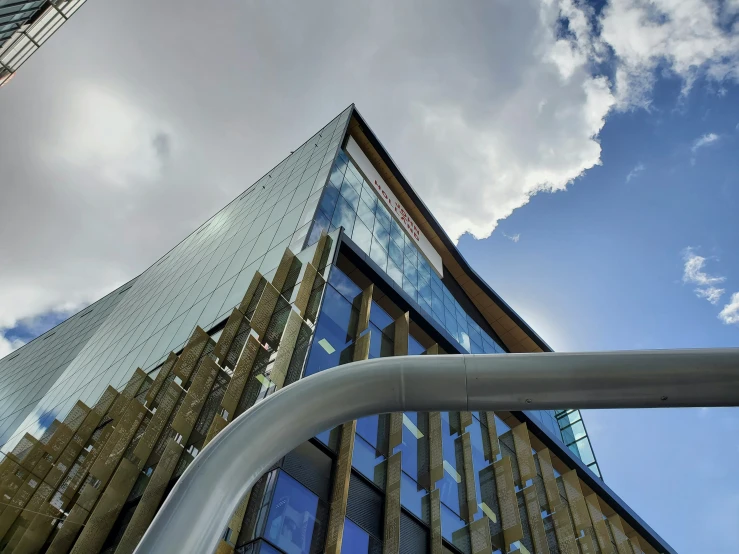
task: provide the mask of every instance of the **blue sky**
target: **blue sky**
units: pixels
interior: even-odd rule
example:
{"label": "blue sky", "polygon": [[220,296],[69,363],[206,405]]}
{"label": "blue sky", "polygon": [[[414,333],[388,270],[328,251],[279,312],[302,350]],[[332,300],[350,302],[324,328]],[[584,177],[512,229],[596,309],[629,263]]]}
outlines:
{"label": "blue sky", "polygon": [[[739,295],[739,199],[739,0],[518,0],[447,2],[377,0],[371,3],[319,1],[284,6],[279,2],[249,4],[228,0],[203,10],[186,8],[177,0],[86,3],[0,92],[0,163],[3,194],[0,219],[0,356],[140,273],[349,104],[354,102],[419,194],[481,275],[557,350],[583,350],[739,346]],[[735,553],[738,545],[739,487],[734,469],[737,450],[737,410],[688,410],[677,412],[591,412],[585,417],[605,479],[679,552]]]}
{"label": "blue sky", "polygon": [[[613,115],[601,132],[602,163],[574,182],[566,192],[538,195],[504,221],[490,238],[478,241],[466,235],[459,243],[464,255],[490,284],[558,351],[684,348],[739,347],[739,324],[726,324],[717,316],[739,287],[739,87],[733,86],[721,97],[701,83],[686,97],[681,99],[679,84],[667,78],[659,83],[652,110]],[[700,552],[709,544],[712,552],[734,553],[739,543],[739,476],[735,471],[739,451],[739,408],[720,409],[614,410],[586,411],[584,417],[603,474],[608,484],[679,552]],[[703,270],[709,276],[725,279],[715,286],[726,290],[715,305],[695,293],[698,284],[684,281],[687,246],[705,259]],[[693,151],[697,140],[713,133],[720,138]],[[638,166],[645,168],[627,180],[629,174]]]}

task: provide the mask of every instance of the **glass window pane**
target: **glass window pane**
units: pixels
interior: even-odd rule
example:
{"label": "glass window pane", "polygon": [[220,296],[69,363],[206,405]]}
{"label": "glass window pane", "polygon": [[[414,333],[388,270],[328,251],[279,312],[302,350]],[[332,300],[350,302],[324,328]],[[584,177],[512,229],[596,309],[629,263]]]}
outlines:
{"label": "glass window pane", "polygon": [[373,239],[372,246],[370,252],[370,258],[379,266],[382,271],[386,271],[387,263],[387,255],[380,243],[377,239]]}
{"label": "glass window pane", "polygon": [[309,491],[284,472],[280,473],[272,500],[269,513],[264,532],[264,536],[274,544],[286,552],[297,554],[309,554],[314,531],[317,527],[318,497]]}
{"label": "glass window pane", "polygon": [[370,480],[379,486],[384,489],[385,485],[386,464],[384,455],[371,445],[361,436],[357,433],[355,440],[352,461],[352,466]]}
{"label": "glass window pane", "polygon": [[390,258],[398,268],[403,267],[403,253],[401,248],[392,240],[389,243],[388,253]]}
{"label": "glass window pane", "polygon": [[341,554],[366,554],[369,552],[370,540],[369,534],[367,533],[347,518],[344,523]]}
{"label": "glass window pane", "polygon": [[345,180],[341,188],[340,193],[347,202],[352,206],[353,210],[357,210],[358,205],[360,200],[359,197],[359,193]]}
{"label": "glass window pane", "polygon": [[357,219],[354,224],[354,228],[351,235],[352,240],[356,243],[359,248],[366,253],[369,253],[372,241],[372,233],[361,220]]}
{"label": "glass window pane", "polygon": [[335,211],[332,220],[332,226],[337,227],[344,227],[345,233],[351,236],[353,230],[354,222],[356,215],[353,209],[343,197],[340,197],[337,203]]}

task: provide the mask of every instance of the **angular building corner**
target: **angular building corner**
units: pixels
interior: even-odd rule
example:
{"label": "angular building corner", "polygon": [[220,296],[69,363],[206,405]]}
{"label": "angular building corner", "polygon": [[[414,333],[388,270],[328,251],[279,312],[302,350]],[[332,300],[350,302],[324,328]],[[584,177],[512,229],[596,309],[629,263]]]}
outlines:
{"label": "angular building corner", "polygon": [[[301,378],[352,361],[388,356],[547,351],[551,350],[470,267],[405,179],[356,109],[351,106],[136,279],[79,342],[67,364],[57,367],[44,393],[28,396],[31,385],[20,382],[6,392],[25,419],[7,435],[0,469],[0,551],[18,553],[132,553],[173,485],[210,440],[250,407]],[[419,553],[659,553],[673,550],[602,482],[579,412],[563,409],[556,412],[453,412],[380,414],[345,423],[299,446],[263,475],[231,517],[217,553]],[[34,357],[22,357],[35,341],[13,354],[26,363],[0,361],[0,378],[34,374]]]}

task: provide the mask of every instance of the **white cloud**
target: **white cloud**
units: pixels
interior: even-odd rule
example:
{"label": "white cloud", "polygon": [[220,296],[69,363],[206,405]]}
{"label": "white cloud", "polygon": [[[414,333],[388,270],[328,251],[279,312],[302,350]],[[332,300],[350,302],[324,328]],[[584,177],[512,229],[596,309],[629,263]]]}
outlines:
{"label": "white cloud", "polygon": [[629,172],[626,178],[626,183],[628,183],[646,169],[644,164],[640,162]]}
{"label": "white cloud", "polygon": [[685,283],[699,285],[694,291],[699,298],[704,298],[712,304],[716,304],[726,290],[715,286],[725,281],[725,276],[714,276],[707,273],[703,270],[707,259],[696,253],[694,247],[687,247],[683,252],[684,265],[683,282]]}
{"label": "white cloud", "polygon": [[716,142],[720,139],[719,135],[712,133],[707,133],[695,140],[692,145],[691,150],[694,154],[701,148],[708,146]]}
{"label": "white cloud", "polygon": [[732,294],[731,298],[729,303],[725,305],[719,314],[719,318],[726,324],[735,324],[739,323],[739,292],[737,292]]}
{"label": "white cloud", "polygon": [[694,292],[695,292],[698,297],[707,299],[711,304],[717,304],[721,297],[724,293],[725,289],[710,286],[705,288],[696,288]]}
{"label": "white cloud", "polygon": [[0,359],[1,359],[22,346],[23,346],[24,342],[18,339],[9,339],[4,336],[0,332]]}
{"label": "white cloud", "polygon": [[604,10],[601,39],[611,47],[619,63],[616,75],[616,94],[619,108],[628,109],[637,106],[648,107],[651,102],[651,91],[659,70],[664,70],[680,78],[683,83],[683,93],[686,94],[701,74],[718,83],[730,80],[739,81],[739,34],[722,28],[725,13],[721,11],[721,3],[710,0],[612,0]]}
{"label": "white cloud", "polygon": [[503,233],[504,237],[508,238],[510,240],[515,243],[519,242],[520,238],[520,233],[518,233],[514,235],[509,235],[505,233]]}

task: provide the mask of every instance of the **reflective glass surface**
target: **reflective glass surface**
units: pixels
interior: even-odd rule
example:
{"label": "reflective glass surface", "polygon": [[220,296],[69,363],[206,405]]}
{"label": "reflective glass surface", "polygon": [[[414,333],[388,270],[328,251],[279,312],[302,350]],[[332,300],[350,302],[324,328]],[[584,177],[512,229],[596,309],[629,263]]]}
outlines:
{"label": "reflective glass surface", "polygon": [[350,107],[341,114],[227,206],[211,218],[136,279],[134,284],[35,406],[2,449],[9,450],[26,431],[38,435],[55,417],[62,419],[78,399],[92,406],[109,384],[120,389],[139,366],[148,372],[158,366],[171,351],[178,351],[183,347],[197,325],[207,330],[226,318],[243,297],[256,271],[270,280],[286,248],[299,252],[303,244],[351,112]]}
{"label": "reflective glass surface", "polygon": [[262,536],[286,553],[291,554],[310,554],[314,536],[320,534],[316,532],[321,525],[325,525],[325,521],[317,521],[319,502],[318,497],[285,473],[281,471],[277,480]]}
{"label": "reflective glass surface", "polygon": [[416,302],[429,318],[434,320],[450,333],[466,352],[477,353],[489,353],[504,352],[503,348],[491,337],[468,315],[406,233],[401,225],[379,199],[374,189],[365,179],[342,149],[332,169],[329,180],[319,202],[315,221],[307,242],[317,240],[322,230],[333,230],[341,226],[346,234],[398,285]]}

